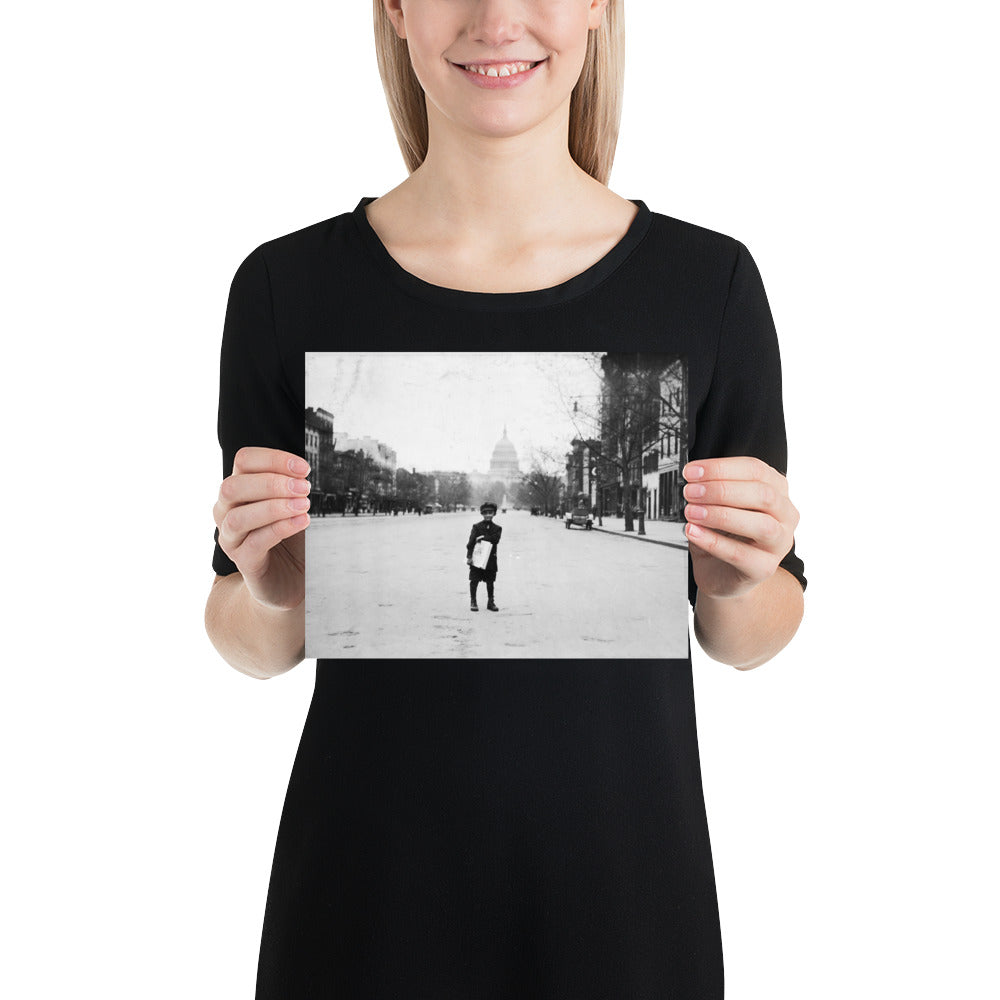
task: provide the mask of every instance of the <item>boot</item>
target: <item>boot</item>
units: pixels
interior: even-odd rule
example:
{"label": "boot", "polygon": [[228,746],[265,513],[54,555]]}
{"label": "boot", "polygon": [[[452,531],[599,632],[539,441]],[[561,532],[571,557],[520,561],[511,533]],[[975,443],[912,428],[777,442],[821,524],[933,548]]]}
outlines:
{"label": "boot", "polygon": [[470,597],[471,601],[470,606],[470,610],[474,612],[478,612],[477,595],[478,586],[474,583],[470,583]]}
{"label": "boot", "polygon": [[487,610],[495,612],[499,610],[494,601],[494,590],[492,585],[487,580],[487,587],[488,599]]}

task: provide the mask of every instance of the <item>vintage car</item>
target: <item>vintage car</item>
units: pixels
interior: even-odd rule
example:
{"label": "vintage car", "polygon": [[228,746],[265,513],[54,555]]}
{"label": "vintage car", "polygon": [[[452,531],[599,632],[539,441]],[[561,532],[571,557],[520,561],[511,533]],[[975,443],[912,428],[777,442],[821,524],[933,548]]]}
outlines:
{"label": "vintage car", "polygon": [[577,506],[573,507],[565,513],[564,518],[565,527],[568,529],[575,525],[589,529],[593,528],[593,517],[589,506]]}

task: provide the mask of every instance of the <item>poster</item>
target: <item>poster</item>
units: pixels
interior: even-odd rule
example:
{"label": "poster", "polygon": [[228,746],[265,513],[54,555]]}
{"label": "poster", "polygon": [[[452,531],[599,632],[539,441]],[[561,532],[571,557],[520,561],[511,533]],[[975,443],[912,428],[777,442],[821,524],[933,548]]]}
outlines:
{"label": "poster", "polygon": [[[680,471],[686,462],[688,413],[686,360],[677,356],[599,352],[327,352],[306,354],[305,452],[312,469],[311,523],[306,530],[306,656],[318,658],[685,658],[688,652],[687,550]],[[474,540],[484,501],[497,505],[492,519],[501,531],[492,572],[473,573]]]}

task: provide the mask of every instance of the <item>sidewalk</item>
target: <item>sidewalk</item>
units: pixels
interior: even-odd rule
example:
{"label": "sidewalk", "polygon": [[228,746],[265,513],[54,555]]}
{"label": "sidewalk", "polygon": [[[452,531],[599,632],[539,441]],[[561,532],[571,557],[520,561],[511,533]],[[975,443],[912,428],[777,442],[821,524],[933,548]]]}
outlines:
{"label": "sidewalk", "polygon": [[688,542],[684,532],[685,522],[676,522],[647,519],[644,524],[646,535],[638,535],[639,518],[633,518],[633,531],[628,533],[624,532],[624,518],[604,516],[603,527],[599,527],[596,518],[592,530],[674,547],[687,550]]}

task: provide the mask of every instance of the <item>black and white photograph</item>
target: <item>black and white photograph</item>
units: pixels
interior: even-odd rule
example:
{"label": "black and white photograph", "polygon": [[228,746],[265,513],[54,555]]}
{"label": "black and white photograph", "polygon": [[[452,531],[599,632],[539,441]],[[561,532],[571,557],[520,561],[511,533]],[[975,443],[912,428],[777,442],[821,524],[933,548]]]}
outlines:
{"label": "black and white photograph", "polygon": [[305,456],[311,467],[311,520],[306,532],[306,656],[329,658],[680,658],[687,655],[687,564],[681,476],[687,445],[687,380],[685,358],[658,354],[486,352],[306,353]]}

